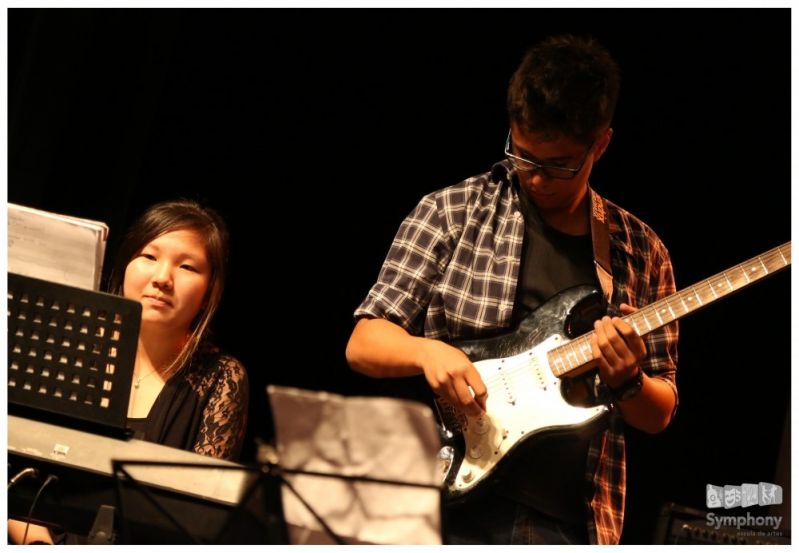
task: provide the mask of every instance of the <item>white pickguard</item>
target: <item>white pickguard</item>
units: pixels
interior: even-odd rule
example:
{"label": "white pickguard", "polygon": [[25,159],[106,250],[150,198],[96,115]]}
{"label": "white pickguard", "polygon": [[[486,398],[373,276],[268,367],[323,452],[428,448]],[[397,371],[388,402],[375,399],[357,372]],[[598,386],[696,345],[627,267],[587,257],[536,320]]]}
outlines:
{"label": "white pickguard", "polygon": [[464,457],[456,477],[450,485],[450,490],[455,496],[470,490],[487,476],[510,449],[522,439],[531,434],[547,429],[585,424],[604,415],[608,409],[604,404],[589,408],[572,406],[563,399],[560,389],[561,381],[550,370],[547,360],[547,351],[568,341],[560,336],[554,335],[530,350],[511,357],[479,361],[474,363],[488,389],[488,394],[486,414],[479,418],[468,418],[463,434],[465,445]]}

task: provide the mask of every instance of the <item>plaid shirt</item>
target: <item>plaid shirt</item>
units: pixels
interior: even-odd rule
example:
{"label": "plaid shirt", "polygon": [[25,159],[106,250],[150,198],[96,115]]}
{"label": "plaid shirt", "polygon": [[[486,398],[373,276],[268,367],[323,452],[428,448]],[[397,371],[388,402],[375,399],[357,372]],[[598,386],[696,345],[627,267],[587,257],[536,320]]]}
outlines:
{"label": "plaid shirt", "polygon": [[[525,228],[517,190],[507,162],[499,162],[491,171],[427,195],[401,224],[375,284],[355,313],[355,317],[368,316],[384,318],[399,325],[412,334],[446,341],[477,337],[486,331],[509,327],[516,293]],[[605,205],[609,222],[611,262],[614,280],[612,303],[616,306],[623,302],[640,308],[676,291],[669,254],[657,235],[639,219],[609,201]],[[592,439],[586,464],[586,476],[594,492],[587,505],[593,515],[588,521],[588,534],[592,543],[616,544],[621,536],[625,503],[626,473],[623,421],[618,409],[611,410],[609,428]],[[648,357],[641,364],[645,372],[668,383],[678,397],[675,381],[678,330],[676,322],[645,336]]]}

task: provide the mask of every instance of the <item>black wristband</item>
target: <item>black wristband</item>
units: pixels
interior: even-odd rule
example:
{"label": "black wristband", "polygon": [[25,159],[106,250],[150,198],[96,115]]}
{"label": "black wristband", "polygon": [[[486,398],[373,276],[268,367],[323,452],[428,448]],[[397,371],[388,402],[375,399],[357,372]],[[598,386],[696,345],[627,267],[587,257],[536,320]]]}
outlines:
{"label": "black wristband", "polygon": [[634,398],[640,391],[643,384],[643,373],[642,368],[638,367],[637,373],[617,388],[608,387],[614,400],[619,401],[624,401]]}

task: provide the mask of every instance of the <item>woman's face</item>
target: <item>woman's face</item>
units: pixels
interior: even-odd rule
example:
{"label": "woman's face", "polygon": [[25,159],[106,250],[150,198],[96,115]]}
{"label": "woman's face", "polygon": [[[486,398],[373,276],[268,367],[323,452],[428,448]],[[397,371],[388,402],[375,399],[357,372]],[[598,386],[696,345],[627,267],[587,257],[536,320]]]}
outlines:
{"label": "woman's face", "polygon": [[167,332],[189,332],[191,323],[204,306],[211,275],[211,268],[202,236],[194,229],[183,229],[164,233],[151,241],[127,265],[124,278],[123,293],[124,297],[142,302],[142,324],[160,327]]}

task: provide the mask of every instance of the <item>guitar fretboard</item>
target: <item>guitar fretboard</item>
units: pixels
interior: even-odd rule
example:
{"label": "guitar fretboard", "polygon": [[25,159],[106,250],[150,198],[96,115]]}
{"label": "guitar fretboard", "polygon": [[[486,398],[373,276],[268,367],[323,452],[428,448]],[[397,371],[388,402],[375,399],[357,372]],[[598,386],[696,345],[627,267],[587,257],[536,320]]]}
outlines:
{"label": "guitar fretboard", "polygon": [[[786,243],[676,293],[651,304],[623,318],[641,337],[645,335],[776,272],[788,267],[791,263],[791,242]],[[549,351],[548,356],[549,364],[554,374],[560,377],[589,365],[593,360],[590,342],[595,332],[590,332]]]}

